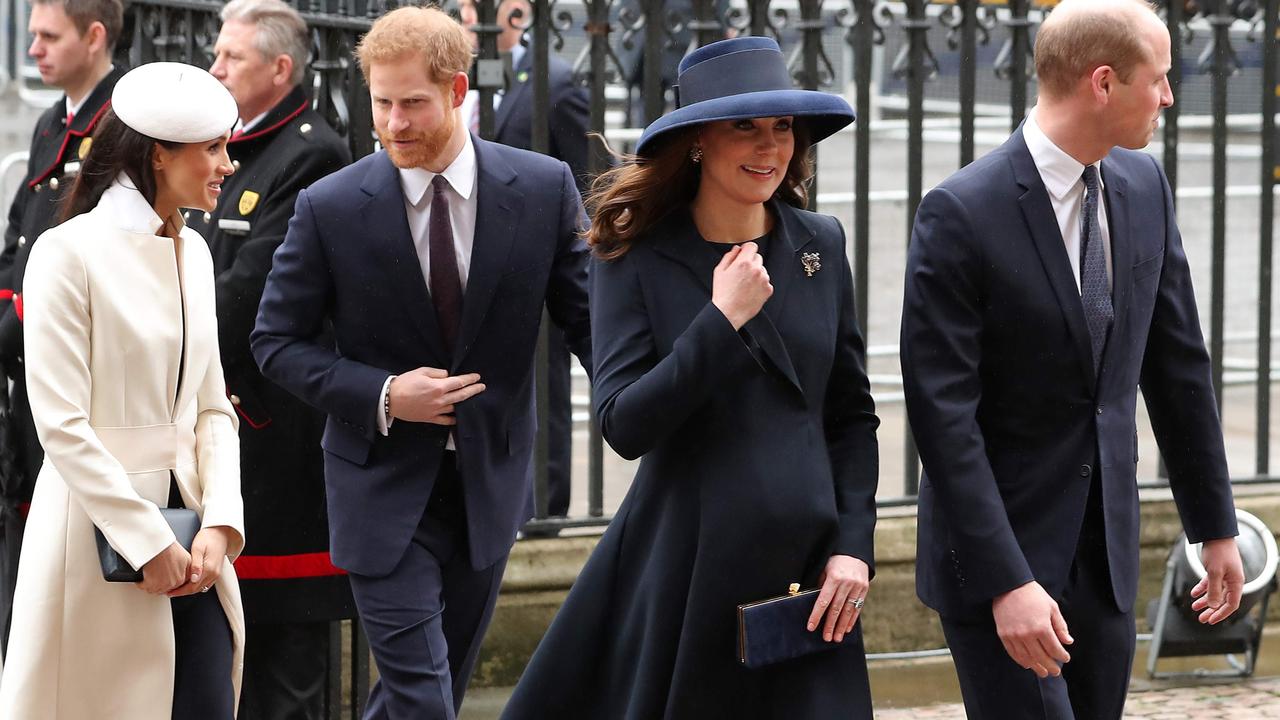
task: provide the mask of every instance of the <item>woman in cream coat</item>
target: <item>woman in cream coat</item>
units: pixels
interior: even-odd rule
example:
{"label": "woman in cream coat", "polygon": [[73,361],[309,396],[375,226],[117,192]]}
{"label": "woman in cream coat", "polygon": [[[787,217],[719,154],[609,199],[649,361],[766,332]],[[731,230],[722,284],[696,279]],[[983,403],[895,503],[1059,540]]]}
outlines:
{"label": "woman in cream coat", "polygon": [[[0,718],[7,720],[167,720],[171,718],[231,719],[239,689],[244,625],[232,560],[243,545],[237,422],[226,396],[217,343],[212,265],[205,240],[182,224],[179,206],[214,208],[222,178],[232,172],[224,142],[238,112],[231,96],[205,71],[171,62],[139,67],[120,80],[65,211],[71,219],[41,235],[31,255],[22,303],[31,407],[46,457],[37,481],[17,584],[11,638],[0,693]],[[188,556],[157,509],[173,503],[170,484],[175,483],[183,505],[201,515],[201,529]],[[139,584],[104,582],[95,546],[94,525],[145,579]]]}

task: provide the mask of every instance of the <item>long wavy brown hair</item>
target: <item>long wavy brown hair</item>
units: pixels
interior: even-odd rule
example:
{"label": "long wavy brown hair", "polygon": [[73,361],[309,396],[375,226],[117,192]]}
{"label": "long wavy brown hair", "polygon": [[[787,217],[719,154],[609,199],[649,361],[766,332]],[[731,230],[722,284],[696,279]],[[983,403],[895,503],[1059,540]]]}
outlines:
{"label": "long wavy brown hair", "polygon": [[[584,237],[596,257],[605,260],[614,260],[626,254],[636,240],[674,210],[692,202],[699,188],[700,167],[690,159],[690,151],[697,138],[700,125],[673,131],[650,156],[623,155],[612,153],[621,163],[597,177],[588,194],[586,204],[591,215],[590,227]],[[808,205],[808,184],[813,175],[813,163],[809,151],[811,145],[806,125],[797,121],[794,126],[794,154],[774,197],[799,209]]]}

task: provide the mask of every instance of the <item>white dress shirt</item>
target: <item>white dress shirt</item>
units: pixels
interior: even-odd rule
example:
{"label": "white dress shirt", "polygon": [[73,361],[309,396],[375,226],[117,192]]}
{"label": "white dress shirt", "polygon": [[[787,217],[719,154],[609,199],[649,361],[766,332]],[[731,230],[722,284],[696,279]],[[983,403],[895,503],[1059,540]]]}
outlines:
{"label": "white dress shirt", "polygon": [[[1081,283],[1081,213],[1086,191],[1082,177],[1085,167],[1052,142],[1036,123],[1037,108],[1033,108],[1024,123],[1023,132],[1026,144],[1050,197],[1078,291]],[[1097,168],[1099,187],[1098,220],[1109,282],[1113,276],[1109,227],[1106,210],[1105,189],[1099,163],[1093,165]]]}
{"label": "white dress shirt", "polygon": [[[449,186],[445,191],[448,200],[454,250],[461,288],[465,294],[467,285],[475,232],[477,205],[477,170],[475,150],[469,133],[464,133],[464,144],[457,158],[441,173]],[[431,183],[437,174],[421,168],[399,169],[408,224],[424,280],[430,290],[429,228],[432,196]],[[383,411],[392,376],[388,376],[381,393],[376,414],[379,432],[384,435],[388,434],[390,423]],[[448,449],[454,449],[452,433],[447,444]]]}

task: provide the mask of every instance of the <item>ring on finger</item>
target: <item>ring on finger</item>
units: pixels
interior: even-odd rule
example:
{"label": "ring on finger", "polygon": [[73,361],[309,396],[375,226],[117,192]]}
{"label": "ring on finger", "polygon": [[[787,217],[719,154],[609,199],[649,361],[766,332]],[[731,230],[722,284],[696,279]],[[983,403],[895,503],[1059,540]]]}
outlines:
{"label": "ring on finger", "polygon": [[205,593],[203,592],[208,592],[211,586],[205,586],[200,589],[200,592]]}
{"label": "ring on finger", "polygon": [[864,606],[865,602],[865,598],[851,598],[846,600],[846,604],[851,606],[855,609],[860,610]]}

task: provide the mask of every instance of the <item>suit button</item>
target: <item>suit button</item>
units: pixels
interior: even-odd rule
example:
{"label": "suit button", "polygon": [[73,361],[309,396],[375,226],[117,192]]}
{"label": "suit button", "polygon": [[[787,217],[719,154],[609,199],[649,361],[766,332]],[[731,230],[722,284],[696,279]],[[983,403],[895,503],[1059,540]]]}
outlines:
{"label": "suit button", "polygon": [[49,180],[49,187],[53,190],[57,190],[59,186],[59,181],[57,177],[54,177]]}
{"label": "suit button", "polygon": [[1092,469],[1090,465],[1086,464],[1080,467],[1080,476],[1085,478],[1090,477],[1092,473]]}
{"label": "suit button", "polygon": [[20,247],[25,246],[26,242],[26,240],[25,236],[19,236],[18,241],[19,248]]}
{"label": "suit button", "polygon": [[239,406],[241,403],[241,398],[235,394],[231,394],[229,397],[230,402],[234,405]]}
{"label": "suit button", "polygon": [[203,219],[205,223],[209,223],[211,220],[211,215],[208,211],[203,214]]}
{"label": "suit button", "polygon": [[238,171],[240,169],[241,165],[240,161],[238,160],[233,160],[232,163],[233,169],[237,170]]}

